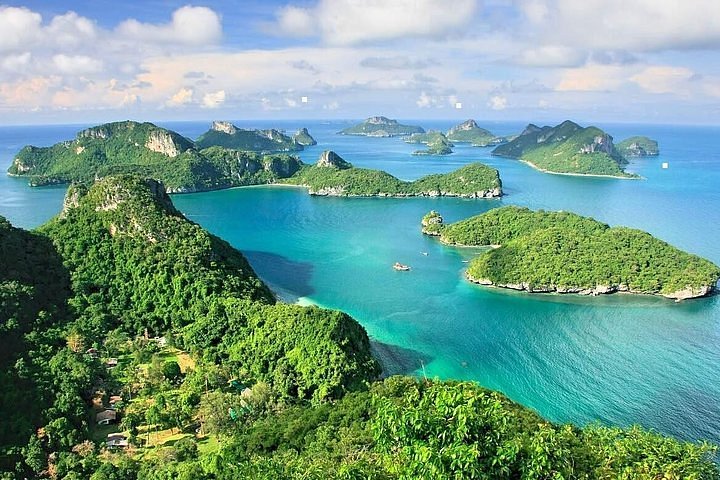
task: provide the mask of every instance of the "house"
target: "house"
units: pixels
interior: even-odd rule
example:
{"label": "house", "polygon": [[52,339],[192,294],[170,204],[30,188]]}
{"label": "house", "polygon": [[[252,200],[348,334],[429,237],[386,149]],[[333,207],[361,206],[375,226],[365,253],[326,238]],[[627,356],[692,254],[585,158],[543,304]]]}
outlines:
{"label": "house", "polygon": [[167,341],[166,337],[162,336],[163,337],[157,337],[157,336],[151,339],[151,340],[155,342],[159,346],[157,347],[163,348],[167,345]]}
{"label": "house", "polygon": [[101,411],[96,414],[96,421],[98,425],[107,425],[113,423],[117,420],[117,411],[110,409],[105,410]]}
{"label": "house", "polygon": [[127,448],[129,444],[126,436],[122,434],[118,433],[111,433],[113,434],[108,434],[106,443],[107,447],[112,448]]}
{"label": "house", "polygon": [[90,348],[86,350],[85,354],[91,357],[92,358],[97,358],[99,355],[99,353],[97,349],[95,348]]}
{"label": "house", "polygon": [[109,368],[113,368],[117,366],[118,365],[118,361],[117,358],[108,358],[105,363],[105,365]]}

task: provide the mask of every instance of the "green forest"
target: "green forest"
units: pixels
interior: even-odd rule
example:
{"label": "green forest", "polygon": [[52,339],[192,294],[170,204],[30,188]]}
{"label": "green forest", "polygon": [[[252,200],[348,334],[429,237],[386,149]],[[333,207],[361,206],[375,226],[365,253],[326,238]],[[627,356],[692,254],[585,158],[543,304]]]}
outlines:
{"label": "green forest", "polygon": [[307,186],[312,194],[324,194],[358,196],[449,196],[472,197],[481,196],[500,196],[502,186],[498,171],[481,163],[470,164],[449,173],[428,175],[411,182],[402,181],[384,171],[356,168],[347,163],[341,168],[313,165],[305,166],[291,178],[283,181],[285,183]]}
{"label": "green forest", "polygon": [[492,151],[493,155],[519,159],[530,163],[537,168],[552,173],[562,173],[609,176],[629,178],[637,178],[637,175],[626,173],[624,169],[628,162],[612,142],[612,138],[597,127],[582,127],[571,121],[566,121],[554,127],[545,126],[541,128],[531,124],[518,136],[509,142],[498,146]]}
{"label": "green forest", "polygon": [[[365,328],[342,312],[279,303],[255,274],[241,253],[181,215],[158,182],[120,175],[69,189],[62,213],[36,231],[26,232],[0,219],[0,325],[3,341],[0,362],[0,479],[31,478],[111,480],[220,479],[611,479],[719,479],[720,471],[713,461],[716,449],[709,444],[683,442],[635,427],[624,429],[593,425],[582,428],[552,423],[501,395],[473,384],[394,376],[380,380],[381,367],[372,356]],[[96,420],[109,412],[116,421],[101,426]],[[504,230],[491,239],[509,238],[514,234]]]}
{"label": "green forest", "polygon": [[603,286],[616,290],[650,294],[658,294],[674,298],[701,296],[711,292],[720,277],[720,268],[707,260],[680,250],[642,231],[624,227],[611,227],[596,220],[569,212],[532,211],[526,208],[508,206],[491,210],[483,214],[448,225],[443,224],[438,212],[432,212],[423,218],[424,232],[433,235],[439,235],[442,242],[454,245],[477,246],[498,246],[479,255],[470,263],[467,274],[470,279],[498,285],[526,285],[526,291],[566,291],[592,289]]}

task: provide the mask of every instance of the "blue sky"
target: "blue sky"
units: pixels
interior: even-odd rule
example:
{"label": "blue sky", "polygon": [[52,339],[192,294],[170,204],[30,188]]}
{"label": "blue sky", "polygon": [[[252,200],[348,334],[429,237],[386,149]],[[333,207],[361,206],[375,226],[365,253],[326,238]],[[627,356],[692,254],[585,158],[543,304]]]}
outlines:
{"label": "blue sky", "polygon": [[66,2],[44,1],[5,2],[0,7],[0,124],[97,122],[129,118],[143,120],[334,118],[358,118],[379,114],[401,118],[432,118],[553,122],[569,118],[583,122],[629,122],[718,124],[720,107],[720,0],[377,0],[222,1],[203,4],[169,0],[124,1],[94,0]]}

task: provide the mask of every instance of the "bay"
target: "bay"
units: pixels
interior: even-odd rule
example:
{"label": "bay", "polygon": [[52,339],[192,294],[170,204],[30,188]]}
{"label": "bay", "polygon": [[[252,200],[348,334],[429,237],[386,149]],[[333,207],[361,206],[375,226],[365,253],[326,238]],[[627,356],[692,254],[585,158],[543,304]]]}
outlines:
{"label": "bay", "polygon": [[[408,181],[428,173],[446,172],[475,160],[499,168],[506,194],[501,200],[332,198],[309,197],[301,188],[272,186],[242,188],[172,197],[177,207],[190,218],[245,252],[259,275],[286,301],[313,303],[346,311],[361,322],[381,348],[377,350],[391,371],[433,377],[473,380],[504,393],[553,420],[581,424],[597,421],[615,425],[638,424],[685,439],[707,439],[720,444],[720,296],[678,303],[659,298],[622,295],[589,298],[569,296],[525,294],[471,285],[462,278],[466,263],[478,250],[446,247],[420,234],[419,219],[431,209],[439,210],[448,222],[510,204],[553,210],[570,210],[612,224],[641,228],[681,248],[720,263],[720,127],[640,125],[598,125],[619,140],[634,134],[645,134],[660,141],[660,157],[634,160],[628,169],[641,175],[643,180],[587,178],[542,174],[519,162],[490,156],[490,149],[458,145],[449,157],[414,157],[409,154],[418,147],[398,140],[339,136],[334,133],[352,122],[283,121],[237,122],[238,126],[294,129],[305,125],[320,143],[300,153],[302,160],[312,163],[323,149],[332,149],[357,166],[382,169]],[[25,228],[38,226],[60,210],[65,187],[29,188],[23,179],[0,176],[0,215]],[[13,154],[24,144],[46,145],[72,137],[82,126],[0,127],[0,165],[9,166]],[[178,122],[162,124],[194,139],[207,128],[208,123]],[[522,123],[478,123],[500,135],[522,130]],[[458,122],[417,121],[425,127],[445,129]],[[396,260],[413,266],[410,272],[395,272],[391,267]]]}

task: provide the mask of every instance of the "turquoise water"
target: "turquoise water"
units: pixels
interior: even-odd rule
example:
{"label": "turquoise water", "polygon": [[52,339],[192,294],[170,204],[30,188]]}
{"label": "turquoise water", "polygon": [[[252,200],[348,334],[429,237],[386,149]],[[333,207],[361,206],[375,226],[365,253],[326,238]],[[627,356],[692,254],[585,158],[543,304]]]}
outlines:
{"label": "turquoise water", "polygon": [[[586,297],[521,294],[471,285],[463,280],[462,269],[477,250],[445,247],[419,233],[419,218],[430,209],[438,209],[449,222],[508,203],[537,208],[570,210],[609,222],[643,229],[686,250],[720,263],[720,128],[616,125],[601,125],[618,139],[634,134],[647,134],[660,141],[661,157],[634,161],[630,169],[646,178],[639,181],[558,176],[539,173],[516,161],[489,157],[489,149],[458,146],[450,157],[413,157],[408,154],[417,147],[397,140],[335,136],[345,123],[304,122],[321,144],[302,153],[303,160],[313,161],[322,150],[330,147],[358,166],[383,169],[408,180],[427,173],[448,171],[477,159],[499,168],[507,195],[500,200],[313,198],[302,189],[287,187],[253,187],[172,197],[179,209],[192,219],[244,251],[262,278],[286,301],[304,301],[344,310],[360,320],[374,340],[400,348],[381,349],[392,370],[444,378],[470,379],[500,391],[551,419],[582,424],[596,420],[621,426],[636,423],[687,439],[707,439],[720,443],[720,296],[680,303],[652,297],[628,296]],[[0,213],[19,226],[34,227],[58,211],[62,201],[63,188],[29,189],[23,180],[0,177]],[[24,143],[46,144],[72,136],[79,126],[0,129],[0,164],[9,165],[13,153]],[[194,138],[208,127],[199,123],[176,123],[166,125]],[[501,134],[520,130],[522,124],[489,124],[489,128]],[[395,260],[413,266],[412,272],[396,272],[390,267]],[[273,122],[292,131],[301,122]],[[451,123],[422,122],[423,126],[447,128]],[[670,169],[660,169],[661,162],[669,162]]]}

